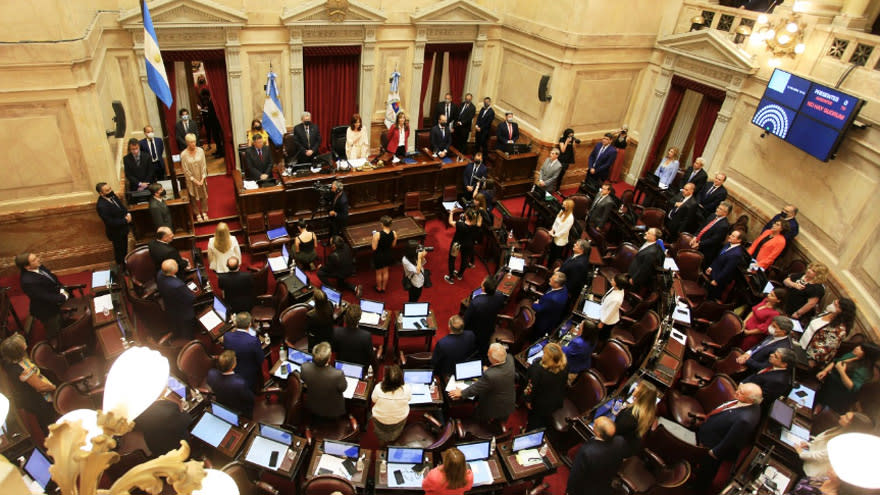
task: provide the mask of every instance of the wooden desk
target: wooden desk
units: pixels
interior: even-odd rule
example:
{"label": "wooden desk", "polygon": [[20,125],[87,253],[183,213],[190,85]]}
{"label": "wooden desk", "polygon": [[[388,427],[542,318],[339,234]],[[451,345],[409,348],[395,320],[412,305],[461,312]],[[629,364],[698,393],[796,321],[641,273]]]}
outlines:
{"label": "wooden desk", "polygon": [[392,317],[386,309],[380,317],[380,322],[376,325],[368,325],[361,323],[358,327],[368,331],[375,336],[381,336],[383,344],[383,357],[389,352],[388,347],[388,338],[390,331]]}
{"label": "wooden desk", "polygon": [[[546,194],[540,189],[533,190],[535,191],[530,190],[526,193],[521,216],[530,216],[533,211],[536,213],[537,217],[536,227],[544,227],[549,230],[552,226],[555,218],[562,208],[561,200],[555,194],[551,195],[551,200],[546,199]],[[528,215],[525,213],[528,209]]]}
{"label": "wooden desk", "polygon": [[393,318],[396,323],[394,335],[394,355],[396,356],[400,348],[399,343],[401,338],[412,338],[423,337],[424,341],[425,351],[430,351],[432,339],[436,332],[437,326],[436,318],[433,310],[429,310],[429,314],[427,318],[427,327],[422,329],[402,330],[402,311],[397,311],[393,312]]}
{"label": "wooden desk", "polygon": [[274,469],[265,467],[247,460],[247,454],[259,433],[258,428],[253,428],[252,432],[239,457],[241,461],[259,470],[273,472],[292,480],[296,475],[306,456],[306,451],[308,442],[305,438],[293,435],[291,443],[281,459],[278,467]]}
{"label": "wooden desk", "polygon": [[[378,224],[375,222],[369,222],[346,227],[344,235],[345,239],[354,251],[366,249],[371,249],[373,231],[378,230]],[[425,231],[415,220],[410,217],[402,217],[393,219],[391,228],[397,233],[398,237],[397,245],[399,250],[406,246],[406,242],[411,239],[423,240],[426,235]]]}
{"label": "wooden desk", "polygon": [[551,464],[551,468],[547,469],[543,463],[539,463],[529,466],[524,466],[518,463],[516,459],[516,454],[512,452],[512,448],[513,440],[499,444],[497,454],[499,455],[511,481],[516,481],[528,479],[534,479],[540,482],[546,475],[555,473],[560,463],[559,458],[553,447],[549,442],[545,440],[545,444],[548,450],[546,457]]}
{"label": "wooden desk", "polygon": [[[374,450],[361,449],[361,458],[363,461],[364,469],[356,472],[349,480],[357,489],[361,490],[365,489],[375,454]],[[319,462],[324,453],[324,443],[322,439],[316,446],[312,452],[308,468],[305,474],[307,479],[320,475],[317,471]]]}
{"label": "wooden desk", "polygon": [[525,194],[534,182],[534,176],[538,163],[538,154],[533,152],[509,155],[499,150],[495,150],[486,157],[489,166],[489,175],[502,186],[506,197]]}
{"label": "wooden desk", "polygon": [[[399,488],[388,486],[388,476],[393,474],[388,472],[387,467],[383,473],[382,466],[386,465],[387,450],[381,450],[378,455],[375,479],[375,486],[376,490],[391,491],[395,493],[424,493],[420,487],[416,488]],[[425,451],[425,461],[429,466],[422,473],[422,479],[426,475],[430,467],[434,465],[432,453]]]}
{"label": "wooden desk", "polygon": [[[187,191],[182,189],[179,198],[165,199],[172,218],[172,223],[174,228],[175,238],[188,238],[194,236],[194,229],[192,211]],[[129,206],[128,209],[132,217],[131,228],[136,244],[143,244],[154,238],[156,229],[149,211],[149,204],[147,202]]]}

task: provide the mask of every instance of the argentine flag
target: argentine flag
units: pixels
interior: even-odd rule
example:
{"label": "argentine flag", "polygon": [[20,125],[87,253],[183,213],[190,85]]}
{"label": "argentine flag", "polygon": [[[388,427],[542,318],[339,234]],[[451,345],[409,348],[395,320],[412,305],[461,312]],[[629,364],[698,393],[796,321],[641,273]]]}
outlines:
{"label": "argentine flag", "polygon": [[173,98],[171,93],[167,75],[165,70],[153,25],[146,1],[143,2],[143,18],[145,34],[144,37],[144,48],[146,63],[146,69],[149,86],[168,109],[173,103]]}
{"label": "argentine flag", "polygon": [[270,70],[266,87],[267,95],[264,105],[262,120],[263,129],[266,131],[271,141],[277,146],[282,145],[283,134],[286,130],[286,123],[283,115],[276,84],[276,74]]}

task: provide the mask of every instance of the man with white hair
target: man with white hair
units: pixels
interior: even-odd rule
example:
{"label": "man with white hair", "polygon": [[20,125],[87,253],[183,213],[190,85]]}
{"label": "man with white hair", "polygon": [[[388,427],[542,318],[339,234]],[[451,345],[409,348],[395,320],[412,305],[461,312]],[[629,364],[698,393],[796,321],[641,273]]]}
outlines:
{"label": "man with white hair", "polygon": [[698,444],[708,449],[708,457],[701,465],[699,478],[708,483],[714,475],[720,462],[727,460],[735,460],[740,451],[751,442],[760,421],[761,412],[760,405],[763,396],[761,387],[754,383],[743,383],[738,386],[733,400],[721,404],[707,414],[704,421],[697,430],[696,437]]}
{"label": "man with white hair", "polygon": [[654,227],[647,229],[644,238],[644,242],[630,264],[628,272],[628,279],[634,291],[640,291],[643,289],[651,289],[655,281],[657,268],[662,265],[664,257],[663,251],[657,243],[662,233],[660,229]]}
{"label": "man with white hair", "polygon": [[484,367],[483,374],[474,384],[462,390],[454,389],[449,392],[449,396],[454,399],[477,397],[476,411],[476,417],[480,422],[485,423],[496,420],[505,421],[515,408],[515,373],[513,359],[501,344],[494,343],[489,347],[488,356],[490,366]]}
{"label": "man with white hair", "polygon": [[195,295],[184,282],[177,277],[178,263],[173,259],[166,259],[161,264],[161,270],[157,275],[157,289],[163,300],[166,314],[174,336],[180,338],[192,338],[195,324],[195,315],[193,306]]}
{"label": "man with white hair", "polygon": [[317,157],[321,142],[321,136],[318,126],[312,123],[310,112],[303,112],[302,117],[302,122],[293,128],[294,139],[300,150],[297,159],[297,163],[310,163]]}

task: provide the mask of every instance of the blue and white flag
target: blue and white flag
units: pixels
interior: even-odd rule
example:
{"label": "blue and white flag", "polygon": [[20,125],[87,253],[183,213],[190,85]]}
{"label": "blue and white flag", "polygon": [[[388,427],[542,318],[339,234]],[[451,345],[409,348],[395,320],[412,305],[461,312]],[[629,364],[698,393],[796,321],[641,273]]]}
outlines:
{"label": "blue and white flag", "polygon": [[400,73],[395,70],[392,74],[390,80],[390,86],[384,122],[387,128],[390,128],[396,121],[397,114],[401,111],[399,92],[399,85]]}
{"label": "blue and white flag", "polygon": [[144,40],[144,47],[148,85],[168,109],[173,103],[173,99],[154,28],[146,1],[144,1],[143,6]]}
{"label": "blue and white flag", "polygon": [[276,83],[276,74],[270,70],[266,87],[266,92],[267,96],[264,105],[262,119],[262,124],[263,128],[267,133],[271,141],[277,146],[282,145],[283,134],[286,130],[286,124],[278,94]]}

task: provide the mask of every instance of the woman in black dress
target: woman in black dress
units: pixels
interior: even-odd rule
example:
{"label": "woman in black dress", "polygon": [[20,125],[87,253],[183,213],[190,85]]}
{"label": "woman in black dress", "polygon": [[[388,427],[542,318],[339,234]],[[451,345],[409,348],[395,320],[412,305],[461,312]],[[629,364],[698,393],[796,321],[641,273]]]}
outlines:
{"label": "woman in black dress", "polygon": [[[458,221],[454,221],[454,214],[456,210],[450,210],[449,215],[448,222],[450,226],[455,228],[450,248],[448,260],[448,275],[444,275],[444,280],[450,284],[454,284],[454,279],[462,280],[464,271],[468,268],[468,264],[473,258],[474,246],[478,232],[482,225],[482,218],[474,209],[468,209],[460,216]],[[457,256],[460,256],[459,270],[455,272],[455,262]],[[452,247],[458,244],[457,248]],[[458,249],[457,254],[454,249]]]}
{"label": "woman in black dress", "polygon": [[553,412],[562,407],[567,385],[568,369],[566,356],[559,345],[555,343],[548,343],[544,348],[541,360],[532,363],[528,369],[528,383],[525,393],[526,404],[529,411],[528,416],[527,431],[551,425]]}
{"label": "woman in black dress", "polygon": [[656,418],[658,391],[653,384],[645,380],[640,380],[632,396],[632,404],[622,410],[617,416],[615,421],[616,429],[616,434],[625,439],[627,444],[627,458],[639,451],[643,437],[652,426]]}
{"label": "woman in black dress", "polygon": [[316,235],[309,231],[308,225],[304,220],[296,221],[295,227],[299,233],[294,239],[294,258],[299,265],[308,270],[314,270],[314,263],[317,258],[317,253],[315,249]]}
{"label": "woman in black dress", "polygon": [[[320,289],[316,289],[313,294],[315,306],[307,312],[306,328],[309,353],[320,342],[328,342],[332,340],[334,324],[334,310],[332,305],[324,292]],[[289,347],[293,347],[296,342],[285,342]]]}
{"label": "woman in black dress", "polygon": [[388,215],[380,217],[381,230],[373,232],[372,242],[371,244],[373,252],[373,262],[376,273],[376,283],[375,288],[377,292],[384,293],[386,289],[388,281],[390,268],[389,267],[392,261],[392,249],[396,246],[397,238],[397,233],[391,229],[392,219]]}

